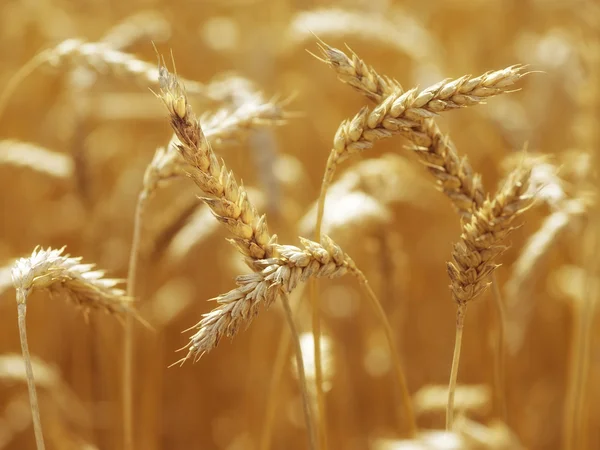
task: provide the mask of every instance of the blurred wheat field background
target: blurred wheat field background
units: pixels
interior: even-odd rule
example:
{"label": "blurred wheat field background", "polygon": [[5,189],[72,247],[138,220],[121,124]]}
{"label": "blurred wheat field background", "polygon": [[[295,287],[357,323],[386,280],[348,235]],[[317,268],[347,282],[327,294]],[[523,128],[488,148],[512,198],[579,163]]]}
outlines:
{"label": "blurred wheat field background", "polygon": [[[352,276],[311,281],[288,290],[300,269],[270,292],[287,291],[299,337],[319,449],[600,449],[600,337],[595,305],[598,295],[600,227],[597,203],[600,106],[600,5],[593,0],[307,1],[272,0],[136,1],[1,1],[0,6],[0,206],[0,449],[36,449],[15,305],[14,260],[30,256],[36,247],[60,249],[106,271],[105,279],[70,259],[70,275],[45,284],[27,289],[27,331],[46,449],[306,449],[308,444],[299,372],[282,302],[277,298],[249,325],[195,362],[168,367],[185,356],[191,328],[217,305],[209,300],[235,289],[236,276],[260,277],[268,263],[291,268],[292,250],[260,240],[276,233],[279,244],[299,246],[312,264],[321,250],[302,246],[298,236],[314,240],[320,187],[332,147],[352,155],[340,158],[327,197],[322,231],[335,241],[319,240],[330,256],[340,247],[364,274],[386,314],[410,395],[419,434],[410,436],[409,416],[401,408],[395,363],[383,324],[372,310],[367,293]],[[447,262],[462,270],[460,251],[471,248],[468,226],[519,170],[525,170],[530,189],[517,195],[512,234],[474,256],[496,265],[494,286],[467,303],[452,430],[444,431],[460,289]],[[458,108],[459,95],[415,103],[440,115],[365,116],[401,88],[422,90],[441,81],[515,66],[515,84],[487,80],[468,101],[482,104]],[[269,231],[243,199],[234,207],[200,185],[202,159],[168,160],[186,145],[176,126],[190,118],[193,109],[217,156],[209,164],[230,168],[259,214],[266,213]],[[349,75],[326,58],[336,48],[385,77],[367,96],[348,85]],[[127,278],[139,192],[147,193],[141,225],[135,287],[119,285],[133,294],[136,314],[110,280]],[[444,173],[426,147],[454,148],[460,158],[467,156],[474,174],[461,162],[458,171],[473,187],[456,187],[456,177]],[[127,329],[133,330],[131,441],[128,436],[123,376]],[[320,306],[323,402],[315,381],[314,301]],[[157,51],[186,87],[185,103],[158,68]],[[480,240],[505,238],[502,219],[492,217],[488,222]],[[353,262],[328,256],[338,274],[353,273]],[[463,211],[452,191],[474,192]],[[442,131],[431,144],[418,143],[435,125]],[[500,320],[493,290],[498,288],[505,311]],[[349,81],[370,86],[369,69],[362,65],[364,76]],[[249,263],[225,240],[234,237]],[[35,67],[27,63],[41,53],[45,59]],[[119,301],[107,307],[107,290]],[[499,392],[497,364],[504,360]],[[498,346],[499,326],[504,323],[501,351]],[[232,179],[224,171],[219,179],[224,186]],[[387,136],[394,125],[401,136]],[[520,208],[527,194],[534,202]],[[476,282],[487,284],[487,271]]]}

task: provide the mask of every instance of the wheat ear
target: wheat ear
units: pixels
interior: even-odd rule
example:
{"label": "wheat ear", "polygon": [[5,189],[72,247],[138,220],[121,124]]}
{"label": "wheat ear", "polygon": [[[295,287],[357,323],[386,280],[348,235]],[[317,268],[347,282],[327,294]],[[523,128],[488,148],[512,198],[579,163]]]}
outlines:
{"label": "wheat ear", "polygon": [[352,59],[339,50],[321,43],[322,61],[334,69],[341,81],[349,84],[378,104],[371,112],[365,107],[352,119],[341,124],[334,139],[334,145],[327,162],[322,184],[318,217],[322,217],[326,192],[335,172],[336,166],[351,155],[368,149],[378,140],[397,134],[402,134],[417,144],[413,149],[437,179],[442,189],[451,199],[462,215],[466,215],[464,195],[473,195],[472,202],[481,202],[483,198],[480,178],[468,179],[473,172],[466,159],[460,160],[447,138],[443,137],[434,122],[425,121],[444,111],[477,104],[490,97],[512,91],[514,84],[524,75],[522,66],[516,65],[474,77],[467,75],[454,80],[444,80],[420,92],[416,88],[404,92],[396,81],[381,76],[353,53]]}
{"label": "wheat ear", "polygon": [[[39,68],[46,65],[55,66],[63,66],[68,65],[76,67],[81,67],[103,73],[110,73],[119,78],[127,78],[144,87],[157,84],[159,79],[159,72],[154,63],[143,61],[130,54],[111,49],[108,45],[101,43],[88,43],[78,39],[69,39],[62,42],[53,48],[47,49],[39,53],[21,67],[10,79],[0,96],[0,117],[4,111],[11,96],[22,80]],[[189,92],[202,97],[208,102],[219,102],[224,98],[216,98],[204,84],[192,81],[186,81]]]}
{"label": "wheat ear", "polygon": [[481,208],[474,212],[470,221],[463,224],[460,241],[455,245],[452,254],[452,261],[446,264],[451,284],[452,299],[458,304],[455,345],[449,386],[446,422],[446,429],[451,430],[453,421],[454,405],[454,393],[458,372],[464,320],[468,303],[472,301],[489,287],[488,278],[498,266],[496,261],[507,248],[502,242],[515,228],[514,221],[532,204],[533,196],[528,191],[530,171],[519,168],[511,173],[505,185],[493,200],[486,199]]}
{"label": "wheat ear", "polygon": [[[432,119],[426,119],[413,129],[403,130],[402,134],[412,142],[412,150],[436,180],[437,187],[448,197],[463,220],[470,221],[473,211],[482,206],[485,194],[480,175],[473,170],[466,156],[460,159],[451,140],[442,134],[437,125]],[[353,53],[351,58],[341,51],[321,43],[322,60],[334,69],[341,81],[349,84],[372,100],[379,102],[399,89],[397,82],[384,78]],[[494,370],[496,397],[500,407],[502,417],[506,418],[504,394],[504,345],[505,309],[495,277],[493,275],[494,289],[494,304],[498,319],[498,327],[494,357]],[[490,80],[493,84],[503,76],[498,71],[498,79],[492,76]],[[319,208],[324,209],[324,197]],[[509,86],[514,81],[507,79]],[[319,220],[316,228],[320,227]]]}
{"label": "wheat ear", "polygon": [[26,332],[26,314],[27,300],[30,293],[35,290],[46,289],[52,294],[59,294],[67,296],[71,301],[85,309],[86,313],[92,309],[104,309],[110,313],[121,315],[136,315],[131,307],[131,299],[125,295],[124,291],[116,287],[120,280],[104,278],[104,271],[93,270],[94,264],[81,264],[81,258],[73,258],[63,254],[64,248],[56,250],[48,248],[47,250],[37,247],[30,257],[17,260],[14,264],[12,270],[12,277],[17,299],[19,329],[22,351],[25,362],[28,381],[28,386],[37,446],[38,450],[44,449],[44,443],[38,403]]}
{"label": "wheat ear", "polygon": [[[179,141],[177,147],[182,157],[188,165],[189,176],[204,193],[212,197],[203,198],[216,217],[235,236],[231,241],[246,258],[246,263],[255,272],[245,278],[254,276],[260,278],[265,269],[261,258],[271,258],[274,254],[273,246],[276,245],[277,237],[269,234],[265,215],[259,216],[255,206],[250,202],[246,190],[236,182],[233,172],[228,171],[224,163],[219,162],[203,132],[190,106],[183,86],[176,76],[169,73],[164,65],[159,65],[161,92],[157,95],[167,108],[171,125]],[[202,322],[212,327],[215,334],[203,340],[203,327],[195,336],[200,339],[198,343],[192,341],[189,345],[188,354],[181,362],[185,361],[192,355],[200,356],[206,351],[214,347],[223,333],[231,335],[236,332],[235,326],[258,312],[254,300],[261,299],[272,302],[272,295],[285,294],[285,290],[276,288],[269,291],[269,299],[266,292],[257,291],[253,294],[248,292],[250,302],[238,303],[244,307],[226,311],[228,305],[221,306],[207,315]],[[306,424],[311,450],[316,450],[313,420],[305,378],[300,380]],[[297,344],[299,339],[290,313],[286,310],[290,330]],[[298,366],[303,369],[303,360],[300,346],[296,345]],[[226,325],[223,321],[210,323],[211,318],[218,317],[220,312],[224,321],[234,318]],[[224,301],[228,299],[227,295],[219,297]],[[264,288],[267,284],[260,283]],[[287,301],[287,297],[281,300]]]}

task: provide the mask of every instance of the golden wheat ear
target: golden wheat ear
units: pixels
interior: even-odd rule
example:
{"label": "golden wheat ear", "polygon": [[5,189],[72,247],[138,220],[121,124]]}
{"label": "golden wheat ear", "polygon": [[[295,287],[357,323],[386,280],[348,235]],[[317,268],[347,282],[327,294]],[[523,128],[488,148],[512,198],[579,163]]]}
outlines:
{"label": "golden wheat ear", "polygon": [[489,278],[499,265],[497,261],[508,247],[504,242],[507,237],[518,226],[514,223],[532,204],[535,196],[528,190],[531,171],[523,168],[517,168],[509,176],[504,186],[493,199],[487,199],[479,209],[473,213],[470,221],[463,224],[460,241],[454,245],[451,262],[446,264],[449,277],[452,296],[458,307],[457,313],[455,346],[449,386],[446,425],[447,431],[452,429],[454,409],[454,395],[457,379],[464,322],[467,306],[487,289],[491,284]]}
{"label": "golden wheat ear", "polygon": [[37,447],[40,450],[45,449],[37,396],[26,331],[26,320],[27,300],[31,292],[38,290],[46,290],[56,296],[63,296],[82,308],[86,314],[93,310],[104,310],[120,318],[129,315],[137,315],[132,306],[132,299],[126,296],[124,291],[116,286],[121,282],[116,279],[104,278],[104,271],[94,270],[94,264],[85,264],[81,262],[82,258],[63,254],[65,248],[57,249],[37,247],[30,257],[18,259],[12,267],[12,278],[15,289],[18,309],[18,321],[22,352],[25,361],[29,393]]}

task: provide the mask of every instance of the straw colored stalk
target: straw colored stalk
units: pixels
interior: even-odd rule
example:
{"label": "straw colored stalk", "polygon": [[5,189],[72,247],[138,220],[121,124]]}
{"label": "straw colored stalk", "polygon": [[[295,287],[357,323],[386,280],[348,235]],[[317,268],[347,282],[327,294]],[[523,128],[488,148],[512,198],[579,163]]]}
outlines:
{"label": "straw colored stalk", "polygon": [[503,243],[506,238],[515,228],[514,221],[532,204],[533,196],[528,190],[530,170],[518,168],[510,174],[506,184],[493,199],[486,199],[482,207],[473,214],[470,222],[464,223],[460,240],[454,247],[452,254],[452,261],[446,264],[451,283],[452,298],[458,304],[455,347],[449,387],[446,427],[449,431],[452,427],[454,407],[454,392],[457,376],[465,314],[468,304],[484,292],[490,285],[488,278],[498,266],[497,260],[507,248]]}
{"label": "straw colored stalk", "polygon": [[64,248],[56,250],[49,248],[45,250],[39,247],[34,250],[30,257],[17,260],[14,264],[12,270],[12,277],[17,299],[19,328],[22,351],[27,373],[29,393],[37,448],[41,450],[45,448],[31,359],[28,347],[26,331],[26,314],[27,300],[30,293],[35,290],[46,289],[52,294],[64,295],[87,312],[91,310],[103,309],[110,313],[119,316],[136,315],[131,305],[131,299],[126,296],[124,291],[116,287],[120,280],[104,278],[104,271],[94,270],[94,264],[81,264],[81,258],[73,258],[63,254]]}

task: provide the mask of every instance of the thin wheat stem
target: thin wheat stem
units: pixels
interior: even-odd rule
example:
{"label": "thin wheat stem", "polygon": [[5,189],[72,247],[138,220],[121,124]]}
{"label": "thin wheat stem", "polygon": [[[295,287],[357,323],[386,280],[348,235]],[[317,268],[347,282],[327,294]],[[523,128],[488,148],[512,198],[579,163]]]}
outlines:
{"label": "thin wheat stem", "polygon": [[11,95],[19,85],[19,83],[32,73],[36,69],[45,63],[46,63],[51,52],[50,50],[45,50],[36,55],[27,62],[11,77],[6,86],[0,95],[0,115],[1,117],[8,104]]}
{"label": "thin wheat stem", "polygon": [[417,427],[410,394],[400,359],[399,352],[395,342],[393,331],[383,308],[376,295],[369,284],[365,276],[360,270],[356,269],[354,272],[367,293],[370,304],[383,328],[390,350],[396,381],[398,385],[401,397],[401,402],[403,409],[403,414],[399,409],[397,413],[401,428],[403,427],[402,416],[407,421],[409,434],[411,438],[415,437],[417,433]]}
{"label": "thin wheat stem", "polygon": [[[128,316],[125,323],[124,338],[125,338],[123,356],[123,404],[124,448],[127,450],[132,450],[134,446],[133,417],[133,361],[134,349],[133,318]],[[144,189],[138,197],[135,213],[132,245],[130,253],[127,281],[127,295],[132,298],[135,296],[135,290],[137,267],[141,237],[141,231],[144,212],[147,198],[146,192]]]}
{"label": "thin wheat stem", "polygon": [[565,419],[566,423],[564,448],[568,450],[583,448],[587,448],[586,443],[586,390],[591,358],[590,350],[593,337],[593,327],[595,315],[595,308],[598,291],[596,284],[596,277],[600,263],[599,253],[600,249],[600,237],[597,232],[598,220],[596,217],[590,224],[590,230],[594,235],[593,243],[590,247],[592,250],[588,259],[588,275],[586,281],[586,297],[583,304],[577,305],[574,317],[572,350],[569,387],[567,397],[565,411]]}
{"label": "thin wheat stem", "polygon": [[23,357],[25,365],[32,418],[35,437],[37,450],[45,450],[45,446],[44,441],[41,421],[38,401],[30,355],[27,338],[26,327],[26,305],[24,296],[21,290],[17,290],[18,316],[18,323],[20,340]]}
{"label": "thin wheat stem", "polygon": [[302,400],[306,426],[307,430],[310,450],[316,450],[318,449],[314,426],[314,418],[311,407],[308,391],[308,387],[304,367],[301,345],[298,332],[295,323],[287,294],[281,291],[280,296],[282,302],[284,313],[286,317],[295,349],[295,354]]}
{"label": "thin wheat stem", "polygon": [[[320,301],[319,294],[315,280],[310,280],[309,296],[312,309],[312,327],[314,347],[315,369],[316,394],[319,416],[319,431],[320,443],[323,450],[327,450],[328,446],[327,441],[326,418],[326,407],[322,385],[322,359],[321,350]],[[333,177],[333,171],[326,170],[322,184],[317,209],[317,217],[315,229],[315,241],[320,241],[325,202],[326,194]],[[328,160],[332,160],[331,153]],[[327,168],[331,166],[328,161]]]}
{"label": "thin wheat stem", "polygon": [[290,334],[283,330],[280,338],[273,368],[272,376],[267,396],[265,416],[263,424],[259,447],[259,450],[269,450],[271,446],[274,422],[276,409],[279,398],[278,394],[286,365],[290,348]]}
{"label": "thin wheat stem", "polygon": [[505,424],[507,421],[507,413],[505,387],[506,386],[505,379],[506,368],[504,343],[505,339],[505,328],[506,316],[505,307],[499,287],[499,284],[495,272],[491,276],[492,281],[493,303],[496,312],[497,320],[496,341],[493,354],[494,360],[494,387],[496,402],[499,411],[500,417]]}
{"label": "thin wheat stem", "polygon": [[314,355],[316,392],[316,397],[318,413],[318,428],[319,442],[322,450],[328,449],[327,440],[327,428],[326,407],[323,388],[322,353],[321,350],[321,330],[320,301],[317,286],[317,281],[313,279],[309,283],[309,287],[312,312],[312,324]]}
{"label": "thin wheat stem", "polygon": [[466,304],[459,304],[457,310],[456,333],[454,350],[449,384],[448,393],[448,401],[446,413],[446,430],[451,432],[454,418],[454,400],[458,374],[463,332],[464,324],[464,317],[466,313]]}

